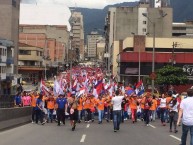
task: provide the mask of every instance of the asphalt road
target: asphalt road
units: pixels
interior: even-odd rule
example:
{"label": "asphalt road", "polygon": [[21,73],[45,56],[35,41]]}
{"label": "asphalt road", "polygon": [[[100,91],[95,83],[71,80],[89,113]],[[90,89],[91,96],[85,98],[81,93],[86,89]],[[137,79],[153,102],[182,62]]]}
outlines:
{"label": "asphalt road", "polygon": [[[71,131],[71,128],[68,120],[65,125],[59,126],[55,123],[48,123],[43,126],[34,124],[28,124],[15,128],[6,131],[0,132],[0,145],[180,145],[181,127],[178,128],[179,132],[177,133],[169,133],[169,123],[166,127],[161,126],[159,119],[155,122],[151,122],[151,124],[149,127],[145,126],[143,122],[139,121],[135,124],[132,124],[132,120],[128,120],[121,124],[120,132],[113,132],[113,123],[111,122],[108,123],[104,120],[102,124],[98,124],[97,120],[93,123],[83,123],[77,124],[77,127],[75,131]],[[189,143],[189,137],[188,140]]]}

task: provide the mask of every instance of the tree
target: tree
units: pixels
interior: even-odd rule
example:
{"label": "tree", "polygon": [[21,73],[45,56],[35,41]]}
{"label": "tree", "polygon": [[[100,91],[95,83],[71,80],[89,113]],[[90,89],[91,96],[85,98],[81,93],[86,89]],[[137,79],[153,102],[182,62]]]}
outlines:
{"label": "tree", "polygon": [[166,85],[168,89],[169,84],[170,85],[183,85],[187,83],[188,81],[188,79],[185,73],[184,73],[182,68],[173,66],[171,65],[167,65],[162,68],[157,70],[156,72],[157,74],[156,83],[160,85]]}

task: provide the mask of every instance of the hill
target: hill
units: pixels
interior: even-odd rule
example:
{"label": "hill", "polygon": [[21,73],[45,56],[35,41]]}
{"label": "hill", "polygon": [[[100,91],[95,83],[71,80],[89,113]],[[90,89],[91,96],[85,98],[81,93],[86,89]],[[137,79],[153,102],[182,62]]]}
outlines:
{"label": "hill", "polygon": [[[111,7],[128,6],[132,7],[137,5],[139,3],[137,2],[123,2],[125,3],[121,3],[113,5],[109,5],[107,6],[103,9],[96,9],[80,8],[76,8],[76,11],[80,12],[83,14],[84,20],[84,26],[85,36],[91,32],[93,30],[97,28],[97,29],[101,30],[100,32],[102,35],[102,31],[104,27],[105,22],[105,18],[107,14],[109,8]],[[193,10],[192,8],[193,4],[193,0],[171,0],[171,6],[173,9],[173,21],[176,22],[183,22],[187,20],[193,20]]]}

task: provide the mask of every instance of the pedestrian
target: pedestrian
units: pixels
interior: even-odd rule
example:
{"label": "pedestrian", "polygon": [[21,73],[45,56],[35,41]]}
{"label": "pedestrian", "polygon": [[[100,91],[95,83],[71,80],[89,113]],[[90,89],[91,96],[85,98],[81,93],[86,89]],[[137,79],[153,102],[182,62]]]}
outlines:
{"label": "pedestrian", "polygon": [[182,132],[181,141],[181,145],[186,145],[187,136],[189,129],[190,131],[190,145],[193,145],[193,89],[188,89],[187,92],[188,97],[187,98],[182,100],[180,106],[178,117],[177,125],[179,125],[181,120],[182,117]]}
{"label": "pedestrian", "polygon": [[23,107],[28,106],[32,105],[31,104],[31,98],[27,92],[25,90],[23,93],[22,99],[22,103]]}
{"label": "pedestrian", "polygon": [[60,94],[56,100],[57,106],[58,106],[57,111],[57,118],[58,124],[56,125],[60,126],[62,120],[62,122],[65,126],[65,113],[67,109],[67,101],[64,95]]}
{"label": "pedestrian", "polygon": [[178,108],[177,95],[179,94],[175,95],[173,93],[172,98],[170,101],[168,109],[169,107],[169,113],[170,127],[170,132],[172,132],[172,124],[174,124],[174,132],[177,133],[178,132],[177,127],[178,112]]}
{"label": "pedestrian", "polygon": [[37,99],[39,96],[35,90],[31,95],[30,93],[31,100],[32,114],[32,123],[36,122],[35,121],[36,107],[36,103]]}
{"label": "pedestrian", "polygon": [[104,106],[106,99],[104,98],[102,98],[102,94],[101,93],[96,101],[96,103],[98,111],[98,124],[101,124],[102,122],[102,121],[104,114]]}
{"label": "pedestrian", "polygon": [[113,110],[113,120],[114,128],[114,132],[117,132],[117,130],[120,130],[121,114],[121,108],[122,110],[121,105],[122,101],[124,97],[122,94],[121,96],[119,91],[118,89],[115,93],[115,97],[112,98]]}
{"label": "pedestrian", "polygon": [[53,94],[50,93],[48,99],[47,97],[47,102],[48,116],[47,121],[49,124],[49,120],[52,124],[53,120],[53,114],[55,106],[55,100]]}
{"label": "pedestrian", "polygon": [[78,99],[77,109],[78,111],[78,123],[80,123],[82,119],[82,115],[83,105],[83,99],[81,95]]}
{"label": "pedestrian", "polygon": [[152,104],[151,96],[148,92],[148,95],[147,93],[145,97],[144,108],[144,119],[146,126],[149,126],[150,110],[150,108]]}
{"label": "pedestrian", "polygon": [[71,95],[71,96],[68,100],[69,106],[68,106],[70,110],[69,114],[70,116],[70,122],[72,127],[72,131],[74,131],[76,126],[76,124],[78,120],[78,109],[77,111],[78,100],[79,99],[75,98],[75,95]]}
{"label": "pedestrian", "polygon": [[152,102],[152,104],[150,108],[150,115],[151,121],[155,121],[156,117],[156,116],[157,102],[156,97],[157,96],[153,95]]}
{"label": "pedestrian", "polygon": [[22,100],[21,93],[19,91],[14,98],[14,105],[17,107],[22,107]]}
{"label": "pedestrian", "polygon": [[160,112],[161,122],[163,126],[167,125],[165,123],[165,118],[167,106],[167,102],[165,96],[165,94],[162,94],[160,100],[160,104],[159,109],[160,107]]}
{"label": "pedestrian", "polygon": [[43,120],[44,113],[43,110],[43,96],[44,95],[40,94],[36,102],[36,124],[38,124],[39,119],[42,125],[46,124],[45,123]]}
{"label": "pedestrian", "polygon": [[137,99],[137,95],[136,94],[132,94],[134,95],[130,96],[129,100],[129,104],[131,111],[131,115],[132,121],[133,123],[137,122],[137,103],[138,103]]}

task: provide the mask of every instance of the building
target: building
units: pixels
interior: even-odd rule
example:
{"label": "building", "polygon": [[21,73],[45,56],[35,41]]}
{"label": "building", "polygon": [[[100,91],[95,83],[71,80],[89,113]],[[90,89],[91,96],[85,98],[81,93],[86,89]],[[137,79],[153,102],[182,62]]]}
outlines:
{"label": "building", "polygon": [[172,31],[172,35],[178,37],[193,37],[193,21],[187,21],[183,23],[173,23],[172,26],[173,27]]}
{"label": "building", "polygon": [[18,74],[18,41],[19,35],[18,31],[19,27],[19,18],[20,4],[20,0],[1,0],[0,3],[0,52],[1,50],[0,58],[1,62],[0,63],[1,72],[0,87],[0,95],[11,95],[15,94],[16,86],[19,81],[20,76]]}
{"label": "building", "polygon": [[76,49],[77,52],[79,56],[78,55],[78,60],[84,60],[84,51],[85,53],[84,46],[84,29],[83,14],[82,16],[81,12],[72,12],[71,21],[73,21],[71,25],[71,32],[73,33],[72,46],[73,49]]}
{"label": "building", "polygon": [[105,47],[105,42],[104,38],[102,39],[97,41],[97,61],[101,66],[105,66],[106,65],[104,61]]}
{"label": "building", "polygon": [[6,40],[0,40],[0,96],[3,95],[11,95],[15,93],[15,89],[17,88],[13,88],[17,85],[17,78],[14,74],[14,43],[12,41]]}
{"label": "building", "polygon": [[[127,85],[130,82],[134,83],[135,81],[136,83],[140,74],[141,79],[148,76],[152,73],[152,49],[153,39],[154,38],[141,35],[136,35],[132,37],[128,37],[122,41],[115,41],[113,46],[119,48],[120,51],[116,60],[114,60],[113,65],[117,66],[118,67],[113,67],[113,73],[118,76],[120,81],[124,81]],[[193,51],[192,38],[162,38],[156,37],[155,40],[156,44],[155,51],[155,70],[160,68],[168,64],[183,68],[184,71],[186,72],[190,82],[193,82],[193,63],[192,59],[193,55]]]}
{"label": "building", "polygon": [[102,38],[102,34],[101,36],[97,31],[92,31],[91,33],[87,35],[87,57],[91,59],[96,59],[97,57],[97,41]]}
{"label": "building", "polygon": [[147,3],[138,3],[140,4],[136,7],[121,7],[113,8],[115,7],[109,8],[109,10],[106,18],[105,29],[105,34],[106,44],[105,46],[107,66],[108,71],[111,72],[113,71],[113,61],[116,60],[116,56],[121,52],[117,49],[120,47],[114,47],[114,42],[117,41],[122,41],[126,38],[128,37],[132,37],[134,35],[142,35],[150,37],[153,37],[155,33],[155,37],[166,38],[171,38],[172,36],[172,21],[173,15],[172,8],[167,7],[157,8],[152,7]]}
{"label": "building", "polygon": [[44,72],[46,68],[45,65],[45,61],[46,61],[43,56],[44,52],[44,50],[45,49],[34,46],[33,46],[23,43],[19,43],[19,51],[18,66],[19,74],[23,75],[22,76],[22,80],[26,81],[27,82],[34,82],[40,80],[42,77],[43,79]]}
{"label": "building", "polygon": [[58,67],[65,64],[67,60],[67,56],[69,41],[68,43],[69,37],[69,33],[66,26],[62,26],[54,25],[56,26],[40,25],[20,25],[20,29],[19,42],[34,46],[42,48],[44,48],[44,56],[45,58],[49,58],[51,62],[49,65],[49,67]]}

